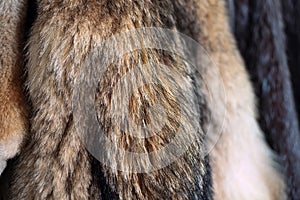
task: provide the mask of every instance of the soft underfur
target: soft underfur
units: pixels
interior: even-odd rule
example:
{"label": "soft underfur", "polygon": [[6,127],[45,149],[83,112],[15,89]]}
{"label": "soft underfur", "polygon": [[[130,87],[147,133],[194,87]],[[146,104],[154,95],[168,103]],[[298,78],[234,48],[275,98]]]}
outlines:
{"label": "soft underfur", "polygon": [[[172,199],[220,199],[230,200],[251,199],[284,199],[284,184],[274,166],[272,152],[267,148],[256,121],[254,96],[245,69],[230,32],[224,1],[214,0],[168,0],[164,1],[116,0],[112,1],[80,0],[39,0],[38,5],[38,15],[32,27],[28,50],[28,86],[33,108],[30,133],[22,151],[15,172],[11,190],[11,199]],[[184,127],[187,136],[192,131],[196,131],[197,135],[185,154],[169,166],[153,172],[141,173],[116,172],[103,165],[90,156],[81,141],[75,124],[72,95],[75,91],[75,80],[85,68],[91,55],[96,52],[100,42],[113,34],[136,28],[153,26],[167,28],[180,31],[192,37],[202,45],[215,63],[201,63],[202,69],[197,73],[178,57],[170,53],[152,49],[142,49],[125,56],[108,68],[101,76],[97,96],[98,118],[108,137],[122,148],[137,152],[155,151],[170,140],[180,125]],[[132,97],[130,112],[136,122],[147,121],[147,107],[159,102],[166,110],[169,120],[158,136],[141,141],[119,132],[111,124],[115,105],[123,105],[128,85],[133,86],[142,77],[149,80],[156,79],[160,80],[161,86],[151,84],[140,88]],[[138,64],[150,64],[160,62],[171,67],[170,72],[157,68],[140,68],[135,76],[130,79],[117,92],[112,90],[119,77]],[[213,187],[212,192],[210,167],[204,149],[204,134],[202,130],[195,130],[188,117],[199,117],[199,125],[205,130],[210,127],[207,137],[210,143],[221,129],[221,137],[210,155]],[[180,117],[178,102],[184,101],[180,97],[189,97],[183,111],[188,118]],[[180,73],[186,81],[179,84],[175,79]],[[224,99],[219,84],[223,81],[226,94]],[[122,164],[122,159],[113,154],[118,162]],[[174,91],[178,93],[179,99],[173,98]],[[91,67],[101,67],[96,64],[91,62]],[[211,91],[216,98],[209,99]],[[209,92],[203,84],[208,84]],[[132,130],[128,127],[124,132]],[[219,114],[225,112],[225,117]]]}

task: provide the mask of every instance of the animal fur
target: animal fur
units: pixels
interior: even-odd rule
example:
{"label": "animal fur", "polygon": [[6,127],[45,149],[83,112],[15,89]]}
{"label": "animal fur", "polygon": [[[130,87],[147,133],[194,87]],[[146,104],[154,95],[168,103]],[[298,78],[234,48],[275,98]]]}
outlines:
{"label": "animal fur", "polygon": [[[204,3],[199,1],[199,12],[206,20],[202,21],[200,16],[201,25],[202,29],[199,42],[208,50],[211,57],[216,62],[223,80],[226,94],[226,98],[220,102],[217,100],[208,105],[217,124],[221,124],[218,118],[218,112],[225,107],[227,113],[225,119],[220,140],[210,154],[211,158],[214,189],[216,199],[284,199],[284,185],[279,174],[274,170],[272,160],[272,154],[262,139],[262,133],[259,127],[256,123],[256,112],[253,92],[241,58],[235,46],[234,40],[231,34],[225,8],[224,1],[210,1],[206,4],[210,5],[208,10]],[[207,72],[207,83],[213,84],[215,75],[210,68]],[[208,132],[209,137],[215,134]]]}
{"label": "animal fur", "polygon": [[[258,98],[259,96],[260,123],[272,148],[279,154],[281,163],[284,168],[284,172],[286,177],[288,195],[289,199],[298,199],[300,195],[299,191],[300,179],[300,137],[298,120],[291,81],[294,80],[294,90],[297,94],[297,54],[297,37],[295,22],[296,24],[296,2],[293,7],[293,1],[282,1],[283,9],[280,1],[242,1],[236,0],[235,29],[235,34],[239,48],[246,62],[246,65],[252,77]],[[292,70],[290,75],[288,64]]]}
{"label": "animal fur", "polygon": [[24,44],[21,42],[24,41],[23,35],[26,6],[26,1],[19,0],[8,0],[0,2],[0,66],[1,69],[0,74],[0,83],[1,87],[0,94],[0,176],[6,165],[6,160],[12,158],[19,152],[21,143],[25,133],[27,132],[28,124],[28,118],[27,107],[25,98],[25,94],[23,90],[24,82],[24,66],[22,50]]}
{"label": "animal fur", "polygon": [[[16,173],[12,191],[12,199],[92,199],[92,191],[96,198],[139,199],[158,199],[162,197],[168,198],[187,199],[193,198],[200,199],[211,199],[210,178],[208,161],[204,156],[203,133],[199,132],[199,137],[184,156],[170,166],[154,172],[141,174],[112,171],[109,167],[101,166],[96,173],[100,173],[105,179],[95,193],[92,182],[94,174],[91,173],[93,159],[85,149],[74,126],[72,103],[72,92],[74,92],[74,80],[85,64],[84,60],[91,53],[101,40],[105,39],[116,33],[130,29],[146,26],[153,26],[175,28],[173,4],[171,0],[163,3],[159,1],[79,1],[66,1],[39,1],[38,6],[38,15],[32,29],[29,45],[28,81],[30,96],[35,114],[32,121],[31,136],[20,157],[20,163]],[[175,71],[186,70],[176,62],[172,55],[166,56],[157,50],[145,50],[136,52],[120,61],[120,65],[113,66],[104,72],[98,97],[99,105],[99,119],[107,134],[111,139],[121,144],[123,148],[129,146],[131,151],[139,151],[144,149],[148,151],[157,149],[169,139],[177,128],[176,124],[181,123],[189,130],[189,121],[178,121],[176,116],[170,112],[171,122],[163,131],[160,137],[154,137],[145,141],[146,145],[125,135],[120,138],[115,138],[116,134],[110,125],[110,118],[108,114],[112,109],[111,102],[116,101],[118,105],[124,105],[117,99],[123,99],[121,90],[117,97],[112,98],[112,87],[118,80],[118,71],[121,75],[137,63],[152,63],[158,59],[172,67]],[[154,102],[160,102],[168,110],[172,110],[171,106],[176,107],[176,102],[171,95],[171,87],[178,87],[170,83],[171,79],[167,79],[162,84],[164,92],[153,86],[146,87],[137,94],[132,113]],[[185,86],[190,97],[195,99],[193,81],[187,81]],[[155,71],[141,71],[140,77],[156,77]],[[190,108],[197,106],[188,105],[187,110],[188,116],[195,111]],[[106,195],[105,184],[110,190],[110,195]],[[135,79],[131,79],[128,83],[135,84]],[[136,113],[138,121],[142,114]],[[194,78],[187,75],[187,79]],[[145,95],[151,98],[148,101]],[[156,72],[160,74],[165,72]],[[167,74],[163,76],[171,76]]]}
{"label": "animal fur", "polygon": [[[273,155],[264,142],[256,120],[254,97],[245,69],[230,32],[224,1],[211,0],[163,1],[132,1],[118,0],[112,1],[56,0],[52,1],[42,0],[38,2],[38,15],[31,32],[28,51],[28,85],[30,98],[33,105],[30,135],[21,153],[12,184],[11,199],[159,199],[163,198],[182,199],[218,199],[285,199],[283,182],[273,163]],[[74,90],[74,80],[80,75],[81,69],[87,67],[85,60],[96,50],[99,43],[113,34],[136,28],[155,26],[177,30],[191,36],[203,46],[216,64],[209,63],[201,63],[201,74],[188,73],[189,66],[172,54],[152,49],[142,49],[124,57],[116,64],[111,66],[102,75],[98,90],[97,101],[98,118],[108,137],[124,148],[133,151],[147,151],[160,149],[160,145],[170,140],[179,123],[191,131],[190,122],[177,117],[176,101],[171,94],[173,88],[186,89],[186,95],[190,97],[189,104],[185,107],[187,116],[194,116],[193,113],[199,113],[199,125],[204,129],[212,124],[212,129],[207,133],[208,141],[212,141],[223,122],[220,112],[226,112],[221,138],[210,154],[214,195],[211,190],[210,171],[209,163],[204,151],[203,132],[199,131],[193,144],[184,155],[168,167],[153,172],[139,174],[114,171],[98,162],[86,151],[74,125],[72,94]],[[169,74],[156,68],[140,69],[140,74],[128,80],[133,86],[139,77],[154,78],[162,80],[162,88],[152,85],[141,88],[134,95],[131,111],[136,122],[147,119],[147,113],[138,112],[159,101],[166,109],[171,120],[162,131],[159,137],[148,138],[142,143],[126,134],[116,138],[115,128],[110,126],[111,116],[107,114],[113,111],[112,101],[123,106],[122,93],[126,88],[122,87],[116,97],[112,95],[112,87],[120,75],[140,63],[152,63],[157,61],[166,64],[172,68]],[[220,88],[215,85],[223,80],[227,98],[216,98],[209,100],[209,92],[213,92],[215,97],[222,97]],[[187,81],[181,86],[173,81],[178,73],[183,74]],[[205,82],[213,90],[207,91],[201,83]],[[99,67],[91,62],[91,67]]]}
{"label": "animal fur", "polygon": [[296,106],[298,113],[298,119],[300,116],[300,90],[299,88],[300,82],[299,78],[300,74],[300,33],[299,34],[300,26],[300,20],[299,22],[300,16],[299,12],[300,8],[300,2],[296,0],[290,0],[284,1],[282,0],[282,10],[283,14],[284,28],[286,36],[286,49],[287,53],[286,53],[291,76],[291,78],[295,99]]}

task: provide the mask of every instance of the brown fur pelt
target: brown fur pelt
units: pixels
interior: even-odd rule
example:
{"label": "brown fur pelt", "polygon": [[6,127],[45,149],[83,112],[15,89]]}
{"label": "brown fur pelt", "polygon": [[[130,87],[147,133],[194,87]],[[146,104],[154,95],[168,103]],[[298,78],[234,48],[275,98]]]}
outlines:
{"label": "brown fur pelt", "polygon": [[[98,43],[114,34],[130,29],[146,26],[166,27],[172,29],[176,28],[173,3],[169,0],[162,3],[158,1],[85,1],[77,0],[51,1],[43,0],[38,2],[37,18],[33,25],[29,42],[28,85],[34,113],[30,137],[20,157],[12,190],[12,199],[95,199],[158,199],[162,197],[169,198],[188,199],[192,198],[203,199],[211,199],[211,187],[208,161],[204,156],[203,133],[199,132],[199,138],[179,160],[167,167],[150,173],[131,173],[119,171],[115,172],[94,160],[89,154],[83,145],[75,128],[72,104],[72,94],[75,88],[74,80],[85,64],[85,58],[95,51]],[[184,70],[177,64],[172,56],[163,56],[162,52],[146,49],[123,58],[117,66],[117,71],[113,66],[104,72],[98,97],[99,101],[99,119],[109,137],[114,140],[115,133],[109,122],[109,113],[112,108],[111,102],[124,99],[122,90],[114,100],[111,93],[112,84],[118,81],[119,74],[114,72],[124,73],[134,65],[142,62],[151,63],[160,58],[175,70]],[[179,87],[172,84],[171,79],[167,79],[163,82],[164,96],[160,97],[160,89],[152,86],[142,89],[141,94],[136,97],[134,110],[145,109],[155,101],[161,102],[164,107],[170,111],[171,123],[162,131],[162,136],[153,138],[141,143],[125,135],[117,140],[123,147],[129,146],[131,151],[156,149],[167,140],[180,122],[170,106],[174,107],[170,87]],[[188,91],[191,98],[195,98],[193,82],[187,82],[185,86],[193,89]],[[140,76],[146,77],[157,76],[154,71],[144,70]],[[95,184],[92,180],[100,178],[104,180]],[[128,80],[130,84],[134,85],[136,80]],[[139,121],[143,114],[136,113]],[[188,129],[188,122],[184,122],[183,126]],[[77,73],[70,77],[72,71]],[[125,102],[117,102],[119,106]],[[123,159],[115,156],[115,160]],[[93,170],[94,165],[100,166]],[[186,111],[192,113],[194,109]]]}
{"label": "brown fur pelt", "polygon": [[0,176],[6,165],[6,160],[12,158],[19,152],[21,143],[28,127],[28,120],[27,105],[24,90],[24,69],[23,48],[25,44],[23,36],[27,1],[9,0],[0,2],[0,44],[1,42],[0,51],[0,83],[1,87],[0,94]]}
{"label": "brown fur pelt", "polygon": [[[256,93],[259,98],[260,124],[271,146],[280,156],[280,160],[286,174],[287,188],[289,199],[299,199],[300,193],[299,187],[300,183],[300,137],[296,106],[299,106],[299,35],[299,29],[296,25],[298,22],[296,14],[300,12],[299,1],[273,1],[269,0],[263,1],[257,0],[251,1],[235,0],[235,18],[231,20],[235,22],[233,26],[238,46],[247,66],[255,87]],[[295,104],[293,91],[296,93],[296,105]],[[294,87],[294,91],[291,82],[293,79]],[[290,74],[289,66],[291,70]]]}
{"label": "brown fur pelt", "polygon": [[[30,30],[27,49],[28,67],[27,85],[32,106],[32,115],[30,133],[17,160],[10,189],[10,199],[197,199],[238,200],[242,199],[277,200],[285,199],[285,187],[280,174],[277,170],[273,154],[266,144],[256,119],[255,97],[248,76],[231,32],[224,0],[162,0],[102,0],[39,0],[37,4],[37,16]],[[187,34],[203,46],[215,64],[199,59],[202,69],[197,72],[192,70],[190,65],[171,53],[153,49],[143,48],[121,58],[102,73],[98,85],[96,99],[97,117],[107,136],[117,146],[135,152],[143,152],[156,151],[172,139],[179,125],[183,126],[187,136],[193,132],[197,133],[192,144],[183,155],[167,167],[151,172],[139,173],[125,172],[114,170],[93,158],[86,149],[75,126],[76,120],[72,97],[75,92],[75,80],[82,76],[87,76],[82,69],[102,67],[97,62],[99,44],[114,34],[143,27],[159,27],[171,29]],[[127,89],[137,84],[138,79],[158,79],[162,86],[148,85],[139,88],[132,96],[129,108],[134,120],[139,124],[149,118],[147,108],[158,102],[165,108],[169,121],[158,135],[141,141],[121,132],[111,124],[112,118],[125,107],[125,98]],[[139,64],[151,64],[159,62],[170,67],[171,71],[164,71],[158,68],[139,68],[137,73],[116,91],[112,88],[120,77]],[[221,130],[221,137],[210,153],[209,157],[205,155],[205,140],[210,144],[218,134]],[[126,160],[116,154],[111,154],[117,164],[125,165]],[[219,82],[223,82],[226,98],[221,95]],[[182,106],[187,118],[181,117],[177,108]],[[176,82],[178,74],[184,77],[185,82]],[[191,122],[196,116],[197,120],[195,128]],[[211,91],[216,98],[209,99]],[[125,133],[133,130],[126,126]],[[179,99],[173,98],[177,92]],[[131,44],[129,39],[125,44]],[[116,111],[115,107],[122,108]]]}

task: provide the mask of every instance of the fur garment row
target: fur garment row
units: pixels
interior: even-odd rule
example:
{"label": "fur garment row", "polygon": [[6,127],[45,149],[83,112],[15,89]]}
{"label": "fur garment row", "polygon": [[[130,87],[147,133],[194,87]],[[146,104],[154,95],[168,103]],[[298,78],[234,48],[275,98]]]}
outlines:
{"label": "fur garment row", "polygon": [[[197,199],[238,200],[242,199],[283,200],[297,194],[295,187],[297,180],[297,149],[292,146],[299,138],[299,130],[293,94],[297,79],[290,81],[289,66],[293,69],[288,56],[296,54],[287,35],[295,33],[291,27],[281,25],[290,22],[280,10],[290,8],[279,3],[238,1],[234,0],[164,0],[102,0],[38,0],[9,0],[0,2],[0,38],[2,45],[0,49],[0,80],[2,87],[0,91],[0,168],[5,169],[7,160],[16,156],[3,174],[11,173],[6,183],[9,194],[1,194],[4,198],[17,199]],[[98,161],[87,149],[80,135],[81,127],[77,127],[78,117],[74,108],[74,95],[77,91],[76,81],[81,77],[90,77],[84,69],[100,69],[101,76],[96,84],[95,106],[98,122],[113,145],[130,152],[151,154],[158,151],[174,139],[178,130],[183,130],[184,136],[194,139],[183,155],[167,166],[153,171],[141,173],[129,172],[135,168],[124,156],[114,153],[109,154],[113,166],[125,167],[130,171],[118,171]],[[202,46],[213,62],[202,59],[197,59],[200,69],[196,72],[189,63],[169,52],[148,48],[142,48],[122,57],[103,71],[99,61],[102,41],[128,30],[132,31],[144,27],[158,27],[180,32],[190,37]],[[159,121],[159,112],[152,115],[149,108],[159,104],[163,107],[168,120],[157,135],[141,139],[129,135],[136,130],[129,125],[121,129],[116,126],[128,122],[124,110],[129,108],[129,115],[135,123],[150,125],[152,120]],[[131,95],[128,91],[138,86],[140,80],[147,82],[157,80],[160,84],[147,84],[140,87]],[[265,135],[275,152],[287,161],[277,163],[278,158],[265,141]],[[168,67],[168,71],[154,66],[156,62]],[[114,89],[121,77],[125,77],[125,83]],[[205,53],[195,51],[196,58],[203,58]],[[136,66],[141,66],[130,76],[126,76]],[[206,156],[206,146],[215,146]],[[138,167],[147,168],[149,164],[141,162]],[[125,43],[127,47],[134,41],[127,39]],[[255,78],[253,90],[251,82],[253,73]],[[260,104],[257,110],[255,93]],[[145,135],[144,128],[138,134]],[[127,106],[127,95],[131,96]],[[283,54],[289,48],[288,55]],[[223,97],[221,84],[225,92]],[[185,45],[176,40],[178,45]],[[115,46],[108,46],[114,51]],[[217,143],[212,143],[219,136]]]}

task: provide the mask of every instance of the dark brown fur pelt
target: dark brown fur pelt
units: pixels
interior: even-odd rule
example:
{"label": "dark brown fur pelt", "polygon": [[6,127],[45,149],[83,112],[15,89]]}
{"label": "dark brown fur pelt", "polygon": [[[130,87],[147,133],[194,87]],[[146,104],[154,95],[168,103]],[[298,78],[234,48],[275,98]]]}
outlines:
{"label": "dark brown fur pelt", "polygon": [[9,0],[0,2],[0,70],[0,83],[1,87],[0,92],[0,176],[6,165],[6,160],[12,158],[19,152],[21,143],[28,127],[28,119],[27,106],[24,89],[24,69],[23,48],[25,44],[23,36],[27,1]]}
{"label": "dark brown fur pelt", "polygon": [[[238,46],[245,61],[255,87],[256,93],[259,98],[260,124],[271,146],[280,155],[280,161],[286,175],[287,189],[289,199],[299,199],[300,193],[299,189],[300,181],[300,137],[298,119],[295,105],[300,106],[298,94],[300,85],[296,83],[299,81],[299,61],[299,50],[299,30],[296,25],[298,22],[296,15],[299,11],[296,5],[300,1],[273,1],[269,0],[263,1],[256,0],[252,1],[235,0],[235,6],[234,31]],[[296,95],[296,105],[294,100],[294,90]],[[292,87],[291,80],[293,81],[295,87]],[[290,66],[291,72],[289,71]]]}

